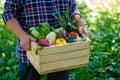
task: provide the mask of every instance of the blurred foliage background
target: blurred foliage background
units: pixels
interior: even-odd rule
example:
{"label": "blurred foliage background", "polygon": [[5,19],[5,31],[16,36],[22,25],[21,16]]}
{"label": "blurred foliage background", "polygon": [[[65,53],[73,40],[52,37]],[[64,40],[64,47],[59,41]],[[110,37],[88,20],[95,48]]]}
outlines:
{"label": "blurred foliage background", "polygon": [[[106,4],[101,4],[102,7],[96,7],[94,10],[89,7],[85,2],[79,3],[77,6],[81,13],[81,17],[83,18],[85,25],[88,29],[89,33],[89,36],[92,42],[91,43],[91,52],[90,56],[89,63],[87,66],[71,70],[70,79],[71,80],[120,80],[120,0],[115,0],[114,3],[107,5],[109,7],[106,7]],[[18,78],[18,72],[17,61],[15,52],[16,44],[16,39],[15,35],[10,32],[7,28],[3,22],[2,17],[3,6],[0,6],[0,80],[17,80]],[[42,75],[42,80],[45,80],[46,75]],[[0,2],[1,4],[1,0]]]}

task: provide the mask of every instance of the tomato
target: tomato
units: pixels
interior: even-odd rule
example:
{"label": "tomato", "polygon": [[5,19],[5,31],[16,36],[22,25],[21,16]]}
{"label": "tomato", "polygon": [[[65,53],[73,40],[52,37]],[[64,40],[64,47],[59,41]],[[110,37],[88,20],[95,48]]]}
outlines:
{"label": "tomato", "polygon": [[73,36],[75,40],[78,36],[79,35],[75,32],[73,31],[69,33],[68,36],[69,37]]}

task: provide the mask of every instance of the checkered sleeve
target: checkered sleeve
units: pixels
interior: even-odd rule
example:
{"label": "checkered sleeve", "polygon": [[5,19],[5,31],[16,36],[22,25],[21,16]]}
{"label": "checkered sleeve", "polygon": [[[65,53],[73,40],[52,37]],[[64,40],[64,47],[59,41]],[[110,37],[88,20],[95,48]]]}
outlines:
{"label": "checkered sleeve", "polygon": [[80,13],[76,5],[76,0],[70,0],[70,10],[74,16],[75,15],[77,14],[80,15]]}
{"label": "checkered sleeve", "polygon": [[6,0],[5,4],[4,5],[4,11],[2,15],[3,19],[5,23],[11,19],[14,18],[16,18],[16,11],[18,6],[17,5],[17,1],[19,0]]}

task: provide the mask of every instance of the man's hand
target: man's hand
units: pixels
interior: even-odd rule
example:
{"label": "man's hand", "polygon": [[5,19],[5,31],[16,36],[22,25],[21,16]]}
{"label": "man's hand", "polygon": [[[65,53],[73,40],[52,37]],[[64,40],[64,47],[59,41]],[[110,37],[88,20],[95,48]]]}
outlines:
{"label": "man's hand", "polygon": [[20,44],[24,50],[31,50],[31,46],[30,43],[31,41],[35,41],[35,39],[31,36],[27,34],[25,34],[21,36],[20,39]]}
{"label": "man's hand", "polygon": [[86,37],[88,37],[88,32],[86,27],[78,27],[79,33]]}
{"label": "man's hand", "polygon": [[86,27],[85,27],[83,22],[81,18],[80,19],[80,15],[74,15],[75,23],[76,21],[76,26],[78,27],[79,33],[83,35],[84,37],[88,37],[88,32]]}

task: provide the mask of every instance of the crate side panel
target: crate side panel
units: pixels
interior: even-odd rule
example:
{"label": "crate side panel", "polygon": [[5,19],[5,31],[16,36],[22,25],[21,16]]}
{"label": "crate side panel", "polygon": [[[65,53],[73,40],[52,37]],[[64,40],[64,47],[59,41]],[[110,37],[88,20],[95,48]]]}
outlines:
{"label": "crate side panel", "polygon": [[54,70],[58,69],[57,70],[61,69],[62,70],[63,69],[64,71],[64,68],[69,67],[73,68],[71,67],[75,66],[74,67],[79,65],[79,68],[81,64],[82,65],[87,64],[89,60],[89,56],[88,55],[83,57],[78,58],[65,60],[61,61],[55,62],[50,63],[42,64],[41,65],[40,71],[42,72],[47,71]]}
{"label": "crate side panel", "polygon": [[60,53],[52,54],[45,55],[41,55],[40,61],[42,62],[40,63],[46,63],[59,61],[69,59],[80,58],[78,57],[86,56],[90,54],[90,52],[89,47],[88,49],[82,50],[73,51]]}
{"label": "crate side panel", "polygon": [[28,59],[32,60],[28,57],[29,55],[32,56],[35,60],[36,61],[40,61],[40,57],[37,53],[36,55],[36,51],[32,50],[31,51],[27,51],[27,55]]}

